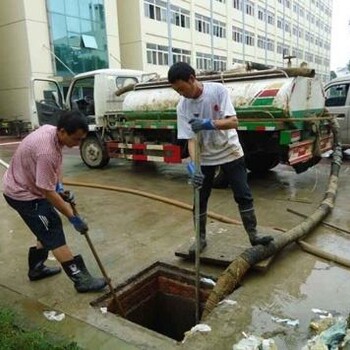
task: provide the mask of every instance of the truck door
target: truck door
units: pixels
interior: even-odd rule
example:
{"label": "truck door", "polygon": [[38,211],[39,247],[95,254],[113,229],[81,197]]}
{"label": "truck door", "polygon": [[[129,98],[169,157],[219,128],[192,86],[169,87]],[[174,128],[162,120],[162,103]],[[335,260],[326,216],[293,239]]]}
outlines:
{"label": "truck door", "polygon": [[84,77],[76,79],[73,83],[68,93],[67,99],[67,103],[70,109],[77,109],[81,112],[88,117],[89,116],[95,116],[95,107],[94,84],[94,76],[89,77]]}
{"label": "truck door", "polygon": [[338,115],[337,119],[338,119],[340,126],[341,143],[346,144],[350,144],[350,107],[350,91],[349,89],[350,83],[340,82],[342,83],[336,83],[331,85],[326,88],[326,106],[330,113]]}
{"label": "truck door", "polygon": [[32,121],[33,127],[44,125],[44,124],[57,125],[58,116],[57,112],[63,109],[63,96],[59,86],[57,82],[53,80],[45,79],[33,79],[33,93],[34,101],[33,114]]}

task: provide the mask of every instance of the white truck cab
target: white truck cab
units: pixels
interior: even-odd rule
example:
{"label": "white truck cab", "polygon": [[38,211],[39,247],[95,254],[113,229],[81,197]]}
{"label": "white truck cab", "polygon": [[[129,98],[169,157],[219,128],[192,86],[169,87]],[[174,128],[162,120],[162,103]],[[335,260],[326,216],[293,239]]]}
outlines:
{"label": "white truck cab", "polygon": [[335,78],[325,85],[326,102],[325,103],[328,110],[332,115],[336,115],[340,125],[340,131],[341,141],[344,148],[350,148],[350,82],[350,75],[346,75],[346,76]]}
{"label": "white truck cab", "polygon": [[121,105],[123,98],[115,95],[116,91],[128,85],[140,82],[150,76],[143,71],[126,69],[98,69],[100,70],[91,71],[74,76],[69,86],[65,102],[64,100],[61,87],[55,80],[49,79],[33,79],[32,83],[33,99],[34,103],[31,123],[33,128],[46,124],[50,124],[54,125],[57,123],[56,116],[56,112],[63,109],[78,109],[84,114],[91,119],[91,130],[95,129],[93,124],[103,125],[103,119],[104,115],[121,110]]}

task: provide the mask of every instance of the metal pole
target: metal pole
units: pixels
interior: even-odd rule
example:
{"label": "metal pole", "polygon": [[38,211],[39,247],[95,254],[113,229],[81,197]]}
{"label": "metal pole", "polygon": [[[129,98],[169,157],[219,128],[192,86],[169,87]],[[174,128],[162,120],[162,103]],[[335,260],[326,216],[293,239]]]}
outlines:
{"label": "metal pole", "polygon": [[242,0],[242,20],[243,34],[242,51],[243,61],[244,65],[246,63],[245,54],[245,29],[245,15],[246,5],[245,0]]}
{"label": "metal pole", "polygon": [[[194,186],[194,199],[195,231],[195,247],[196,245],[195,254],[195,319],[198,324],[200,320],[200,188]],[[200,133],[195,134],[195,144],[194,155],[195,171],[197,174],[201,172],[200,163]],[[199,118],[199,114],[194,114],[194,118]]]}
{"label": "metal pole", "polygon": [[168,65],[171,66],[174,62],[173,63],[172,45],[172,39],[171,20],[171,4],[170,0],[168,0],[167,3],[167,21],[168,39]]}
{"label": "metal pole", "polygon": [[213,72],[214,68],[214,29],[213,24],[214,26],[213,19],[213,0],[210,0],[210,11],[211,17],[210,15],[211,37],[211,69]]}
{"label": "metal pole", "polygon": [[[194,196],[195,218],[195,242],[196,247],[195,252],[195,288],[196,286],[195,295],[195,315],[196,323],[199,323],[200,319],[200,188],[194,188]],[[196,172],[200,172],[200,161],[199,138],[198,133],[195,137],[195,166]]]}

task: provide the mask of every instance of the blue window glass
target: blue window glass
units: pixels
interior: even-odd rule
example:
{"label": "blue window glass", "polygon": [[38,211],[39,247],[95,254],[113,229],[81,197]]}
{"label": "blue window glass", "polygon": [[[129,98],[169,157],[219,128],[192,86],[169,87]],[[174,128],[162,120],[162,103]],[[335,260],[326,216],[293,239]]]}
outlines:
{"label": "blue window glass", "polygon": [[80,19],[78,18],[72,17],[68,17],[68,15],[66,19],[67,21],[67,30],[71,32],[80,33]]}
{"label": "blue window glass", "polygon": [[67,39],[67,32],[66,17],[62,15],[56,14],[52,14],[51,17],[51,33],[54,44],[57,40],[60,40]]}
{"label": "blue window glass", "polygon": [[47,1],[48,5],[48,10],[51,12],[55,12],[64,14],[65,12],[64,2],[61,0],[49,0]]}
{"label": "blue window glass", "polygon": [[78,0],[65,0],[65,6],[66,14],[71,16],[78,17],[79,17],[79,4]]}
{"label": "blue window glass", "polygon": [[104,3],[103,0],[47,0],[48,16],[50,24],[50,31],[52,44],[54,48],[54,52],[57,57],[55,62],[56,66],[56,74],[64,76],[71,74],[65,66],[77,73],[108,67],[107,42],[105,23]]}
{"label": "blue window glass", "polygon": [[80,23],[81,25],[81,33],[84,34],[89,34],[93,32],[93,25],[92,21],[83,20],[82,19]]}
{"label": "blue window glass", "polygon": [[92,5],[91,6],[92,1],[86,0],[79,0],[79,4],[80,16],[81,18],[90,19],[91,19],[91,15]]}

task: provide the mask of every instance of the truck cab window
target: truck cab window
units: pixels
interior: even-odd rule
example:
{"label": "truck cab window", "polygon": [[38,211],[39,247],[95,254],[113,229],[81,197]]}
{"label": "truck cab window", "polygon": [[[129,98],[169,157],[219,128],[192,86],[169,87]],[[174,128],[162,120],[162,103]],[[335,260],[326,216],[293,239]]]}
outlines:
{"label": "truck cab window", "polygon": [[326,91],[326,106],[330,107],[337,106],[345,106],[348,94],[349,88],[349,84],[337,84],[339,85],[334,85],[330,87]]}
{"label": "truck cab window", "polygon": [[120,89],[124,87],[132,84],[136,84],[138,82],[137,78],[131,77],[122,77],[120,76],[116,78],[116,85],[117,89]]}
{"label": "truck cab window", "polygon": [[94,77],[89,77],[87,78],[83,78],[76,80],[73,86],[70,99],[70,104],[72,108],[77,109],[87,116],[93,115],[95,114],[94,103]]}

